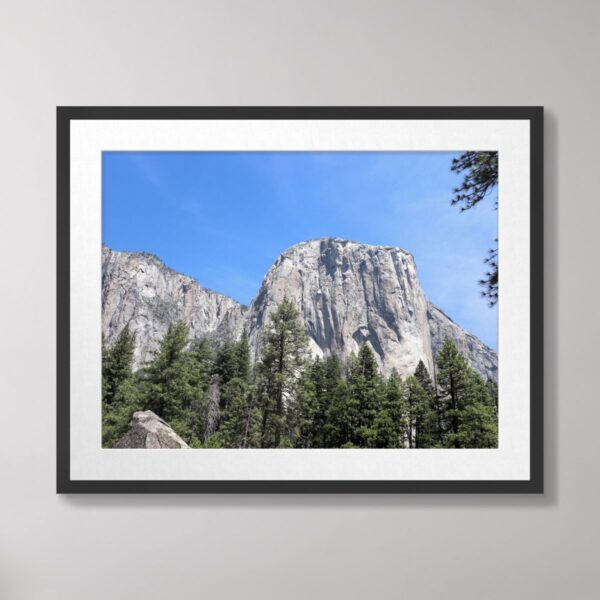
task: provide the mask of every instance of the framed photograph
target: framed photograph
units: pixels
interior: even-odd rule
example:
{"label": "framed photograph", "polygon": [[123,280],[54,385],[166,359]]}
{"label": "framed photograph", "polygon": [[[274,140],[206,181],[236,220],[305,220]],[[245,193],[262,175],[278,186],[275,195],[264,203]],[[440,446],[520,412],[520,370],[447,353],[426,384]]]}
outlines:
{"label": "framed photograph", "polygon": [[59,107],[57,113],[57,492],[63,493],[543,493],[543,108],[532,107]]}

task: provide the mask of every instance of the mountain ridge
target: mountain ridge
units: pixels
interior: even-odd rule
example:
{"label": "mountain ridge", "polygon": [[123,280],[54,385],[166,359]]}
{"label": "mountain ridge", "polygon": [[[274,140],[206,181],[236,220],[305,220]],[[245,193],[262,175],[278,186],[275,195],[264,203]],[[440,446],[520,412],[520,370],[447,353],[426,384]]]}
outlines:
{"label": "mountain ridge", "polygon": [[284,250],[275,260],[264,276],[257,294],[247,307],[225,294],[203,287],[197,279],[180,273],[169,267],[156,255],[145,252],[115,251],[102,245],[102,288],[103,332],[109,345],[127,323],[137,335],[135,362],[137,368],[150,358],[171,320],[184,320],[190,328],[191,337],[206,337],[217,342],[237,340],[244,326],[248,328],[254,359],[259,357],[261,335],[270,313],[285,295],[295,301],[308,333],[312,354],[323,356],[334,352],[346,358],[363,343],[370,343],[385,374],[395,368],[405,377],[421,359],[432,373],[434,358],[446,335],[452,338],[476,370],[486,377],[497,379],[497,354],[474,335],[464,329],[428,300],[420,286],[413,254],[401,248],[368,244],[336,237],[325,237],[300,242]]}

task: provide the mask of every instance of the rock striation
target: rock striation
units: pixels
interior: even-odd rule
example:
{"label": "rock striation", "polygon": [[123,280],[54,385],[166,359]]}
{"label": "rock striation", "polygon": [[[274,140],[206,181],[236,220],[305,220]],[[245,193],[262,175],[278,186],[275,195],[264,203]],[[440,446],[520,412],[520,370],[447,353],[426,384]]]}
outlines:
{"label": "rock striation", "polygon": [[420,359],[433,373],[434,359],[446,336],[451,338],[466,355],[471,365],[485,377],[497,379],[497,354],[463,329],[428,301],[419,283],[414,259],[410,253],[395,247],[369,245],[336,238],[324,238],[297,244],[281,254],[265,275],[257,295],[248,308],[225,296],[201,287],[194,279],[170,270],[154,255],[103,250],[103,280],[102,284],[103,332],[109,345],[127,323],[137,336],[136,367],[150,358],[171,321],[183,320],[189,325],[191,337],[205,337],[217,341],[238,339],[244,326],[248,329],[251,348],[255,359],[259,358],[262,333],[272,312],[286,295],[295,302],[308,334],[312,353],[321,357],[333,353],[346,358],[366,342],[371,346],[384,373],[388,374],[395,368],[403,377],[412,374]]}
{"label": "rock striation", "polygon": [[270,314],[285,296],[294,301],[303,319],[313,353],[322,356],[333,352],[345,358],[365,343],[370,344],[383,371],[389,373],[394,367],[402,374],[412,373],[421,359],[431,372],[433,362],[427,312],[428,306],[427,300],[419,284],[413,257],[407,252],[398,248],[367,245],[340,239],[329,238],[305,242],[288,249],[277,259],[264,278],[259,293],[251,305],[248,315],[250,342],[258,355],[260,348],[260,334]]}
{"label": "rock striation", "polygon": [[138,448],[153,449],[189,448],[185,441],[177,435],[173,429],[164,421],[151,410],[134,412],[132,419],[131,428],[115,447],[122,449],[134,449]]}

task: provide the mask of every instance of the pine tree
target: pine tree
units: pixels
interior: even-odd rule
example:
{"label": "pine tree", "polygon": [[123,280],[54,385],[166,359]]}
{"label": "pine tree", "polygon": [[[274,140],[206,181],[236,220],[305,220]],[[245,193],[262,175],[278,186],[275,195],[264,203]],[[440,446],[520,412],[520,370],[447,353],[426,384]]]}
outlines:
{"label": "pine tree", "polygon": [[323,371],[321,362],[318,358],[308,365],[300,379],[297,393],[296,412],[294,420],[296,426],[296,430],[294,438],[294,446],[302,448],[318,447],[316,440],[320,433],[318,430],[317,417],[319,410],[319,397],[322,392],[322,375]]}
{"label": "pine tree", "polygon": [[407,377],[406,383],[408,388],[407,415],[408,424],[407,429],[407,435],[409,448],[426,448],[434,445],[435,435],[435,415],[431,407],[432,402],[432,398],[430,394],[421,384],[416,376]]}
{"label": "pine tree", "polygon": [[235,346],[236,364],[236,376],[245,381],[249,381],[251,374],[251,365],[250,352],[247,328],[244,326],[240,339]]}
{"label": "pine tree", "polygon": [[285,297],[275,311],[270,316],[270,321],[263,335],[261,360],[258,366],[260,397],[262,412],[262,446],[267,447],[278,447],[289,446],[292,442],[296,392],[307,347],[307,337],[300,322],[298,312],[291,300]]}
{"label": "pine tree", "polygon": [[217,350],[213,367],[213,373],[217,374],[221,385],[225,385],[232,379],[237,377],[245,381],[249,381],[251,373],[250,353],[247,330],[245,326],[240,339],[238,342],[233,342],[225,341]]}
{"label": "pine tree", "polygon": [[190,358],[192,359],[194,375],[197,379],[197,383],[201,384],[207,389],[211,376],[214,371],[214,352],[209,342],[204,338],[192,340],[190,347]]}
{"label": "pine tree", "polygon": [[437,357],[438,369],[438,388],[446,420],[445,425],[446,435],[445,446],[460,448],[459,432],[461,412],[464,408],[466,403],[466,376],[469,368],[466,360],[460,353],[453,342],[447,337]]}
{"label": "pine tree", "polygon": [[[463,180],[460,186],[454,189],[454,197],[451,202],[452,205],[460,205],[461,212],[471,209],[484,199],[493,189],[497,190],[498,182],[498,151],[468,151],[453,159],[451,169],[454,173],[463,174]],[[494,239],[496,246],[488,251],[488,255],[484,262],[488,265],[490,270],[485,274],[485,278],[479,281],[480,285],[484,286],[483,296],[487,298],[491,307],[498,302],[498,285],[499,281],[497,239]],[[496,192],[494,207],[497,209],[498,204],[498,197]]]}
{"label": "pine tree", "polygon": [[241,378],[237,377],[232,379],[220,389],[222,399],[225,405],[221,413],[218,431],[210,438],[208,445],[212,447],[239,448],[260,447],[260,423],[260,413],[254,401],[252,388]]}
{"label": "pine tree", "polygon": [[445,446],[459,448],[477,448],[496,447],[498,440],[497,416],[494,398],[489,386],[480,375],[473,370],[451,340],[446,339],[438,357],[438,384],[441,397],[445,405],[446,426]]}
{"label": "pine tree", "polygon": [[248,448],[260,448],[262,441],[262,415],[260,407],[258,403],[256,391],[254,387],[250,386],[246,388],[244,400],[243,423],[243,427],[241,435],[241,441],[239,447]]}
{"label": "pine tree", "polygon": [[341,365],[337,356],[331,355],[324,359],[317,358],[306,366],[299,390],[297,425],[299,429],[299,439],[296,445],[303,447],[323,448],[328,446],[327,438],[332,432],[327,430],[327,411],[334,402],[341,380]]}
{"label": "pine tree", "polygon": [[[211,447],[243,448],[260,446],[260,412],[255,402],[255,396],[251,379],[252,373],[247,330],[245,326],[240,339],[237,343],[226,343],[218,350],[213,369],[213,376],[218,384],[219,405],[218,428],[216,432],[209,426],[206,443]],[[211,395],[209,390],[208,412],[211,405]]]}
{"label": "pine tree", "polygon": [[170,325],[151,363],[143,370],[141,387],[143,392],[145,408],[151,410],[166,421],[183,439],[190,443],[203,439],[206,426],[206,391],[208,383],[206,379],[205,366],[200,358],[205,352],[205,348],[196,348],[196,352],[185,351],[189,343],[187,326],[182,322],[175,322]]}
{"label": "pine tree", "polygon": [[487,388],[489,401],[493,411],[497,418],[498,412],[498,386],[496,382],[489,378],[486,381],[486,386]]}
{"label": "pine tree", "polygon": [[219,422],[221,394],[218,376],[214,375],[211,379],[208,389],[206,399],[205,420],[205,424],[203,432],[203,439],[205,443],[217,430]]}
{"label": "pine tree", "polygon": [[374,428],[377,432],[376,439],[376,446],[383,448],[399,448],[404,447],[405,440],[407,433],[406,407],[407,387],[395,370],[393,371],[384,386],[383,398],[381,409],[375,419]]}
{"label": "pine tree", "polygon": [[113,447],[126,432],[133,412],[140,409],[140,399],[137,390],[132,369],[135,346],[135,337],[126,326],[121,332],[112,347],[108,349],[103,336],[102,353],[102,438],[104,447]]}
{"label": "pine tree", "polygon": [[444,418],[442,401],[440,402],[435,389],[434,383],[424,363],[420,360],[415,371],[414,375],[426,396],[425,409],[422,416],[421,427],[419,434],[421,448],[425,445],[429,447],[435,446],[439,447],[443,446],[444,430],[443,426]]}
{"label": "pine tree", "polygon": [[491,394],[488,385],[477,372],[469,368],[466,377],[466,397],[465,406],[461,415],[459,431],[459,438],[461,447],[468,448],[490,448],[497,447],[498,441],[498,426],[495,402]]}
{"label": "pine tree", "polygon": [[130,331],[128,326],[125,326],[110,349],[108,349],[103,336],[103,399],[106,404],[110,405],[113,401],[114,397],[117,392],[119,387],[123,382],[132,377],[132,369],[135,346],[135,336]]}
{"label": "pine tree", "polygon": [[326,429],[327,421],[327,411],[334,401],[339,390],[342,380],[342,366],[338,357],[334,353],[323,360],[321,371],[315,381],[315,385],[317,393],[317,408],[314,420],[314,447],[327,447],[327,433]]}
{"label": "pine tree", "polygon": [[326,409],[324,427],[324,446],[332,448],[355,447],[356,436],[355,432],[357,428],[359,411],[357,400],[352,395],[350,386],[346,380],[340,379],[332,393],[331,402]]}
{"label": "pine tree", "polygon": [[213,371],[218,377],[221,385],[224,385],[233,378],[238,376],[238,354],[236,344],[226,341],[217,350],[214,364]]}
{"label": "pine tree", "polygon": [[108,378],[108,370],[110,358],[110,352],[104,335],[102,332],[101,341],[101,359],[102,357],[101,367],[102,372],[101,387],[102,401],[103,411],[105,406],[107,397],[107,393],[110,385]]}
{"label": "pine tree", "polygon": [[382,381],[374,354],[369,345],[365,343],[360,349],[356,358],[351,358],[348,377],[351,393],[358,407],[358,419],[352,440],[355,445],[367,447],[375,447],[377,435],[374,427],[376,418],[381,408],[382,390]]}

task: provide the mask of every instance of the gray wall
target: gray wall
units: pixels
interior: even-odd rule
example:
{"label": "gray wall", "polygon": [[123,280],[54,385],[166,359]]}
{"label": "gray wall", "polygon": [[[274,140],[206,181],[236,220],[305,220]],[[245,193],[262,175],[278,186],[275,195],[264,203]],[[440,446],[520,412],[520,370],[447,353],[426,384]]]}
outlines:
{"label": "gray wall", "polygon": [[[327,2],[78,1],[31,2],[0,1],[0,161],[2,277],[0,487],[0,598],[13,599],[177,598],[181,597],[248,598],[587,598],[598,597],[598,429],[600,405],[596,383],[599,330],[595,307],[599,290],[592,246],[600,213],[598,206],[599,3],[593,1],[501,1]],[[542,497],[59,497],[54,494],[55,344],[55,105],[136,105],[235,104],[478,105],[542,104],[546,106],[546,284],[547,494]]]}

